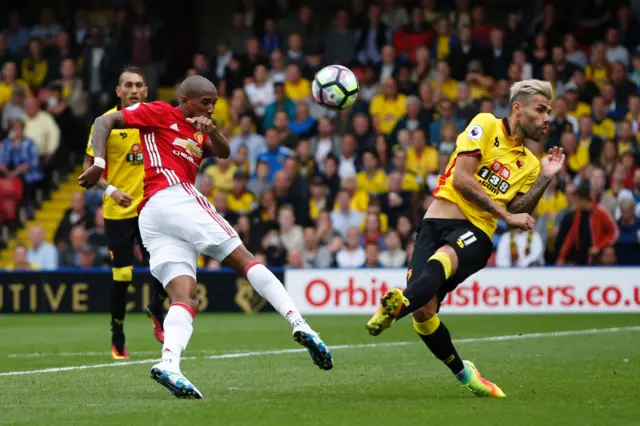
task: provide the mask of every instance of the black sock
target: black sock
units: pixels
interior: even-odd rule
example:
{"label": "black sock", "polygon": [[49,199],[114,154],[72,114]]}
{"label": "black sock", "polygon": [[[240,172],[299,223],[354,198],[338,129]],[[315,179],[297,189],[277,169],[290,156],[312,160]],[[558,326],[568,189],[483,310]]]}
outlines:
{"label": "black sock", "polygon": [[456,375],[465,369],[462,360],[453,345],[450,334],[444,323],[440,322],[439,326],[432,334],[426,335],[418,334],[433,354],[439,359]]}
{"label": "black sock", "polygon": [[153,281],[153,286],[152,299],[149,308],[153,314],[157,316],[162,324],[164,320],[165,313],[163,305],[168,296],[164,287],[158,280],[154,278]]}
{"label": "black sock", "polygon": [[399,319],[419,309],[429,302],[437,293],[446,280],[444,268],[442,264],[437,260],[429,260],[419,276],[408,286],[404,292],[404,296],[409,300],[409,305],[404,305],[399,313],[398,318]]}
{"label": "black sock", "polygon": [[118,324],[121,328],[125,318],[127,295],[127,290],[131,282],[129,281],[113,281],[110,294],[111,300],[111,305],[112,327],[118,326]]}

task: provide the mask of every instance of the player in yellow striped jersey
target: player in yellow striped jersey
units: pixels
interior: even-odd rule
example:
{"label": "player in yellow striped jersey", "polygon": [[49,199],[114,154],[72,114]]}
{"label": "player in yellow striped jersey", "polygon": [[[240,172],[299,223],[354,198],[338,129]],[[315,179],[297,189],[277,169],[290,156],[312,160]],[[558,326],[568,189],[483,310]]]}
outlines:
{"label": "player in yellow striped jersey", "polygon": [[404,291],[394,288],[382,297],[381,306],[366,326],[371,335],[378,335],[395,321],[407,315],[413,315],[413,327],[431,352],[449,368],[461,384],[479,396],[500,397],[506,396],[500,388],[482,377],[472,362],[461,359],[453,345],[450,333],[437,315],[443,299],[461,283],[475,273],[484,268],[492,252],[492,237],[499,219],[514,228],[532,230],[535,221],[530,215],[553,178],[561,169],[565,159],[561,149],[552,148],[542,162],[524,146],[526,139],[540,144],[548,131],[553,93],[551,83],[538,80],[524,80],[514,84],[510,91],[510,112],[507,118],[499,119],[488,113],[478,114],[456,141],[456,147],[434,193],[434,200],[428,209],[421,224],[407,275],[407,287]]}
{"label": "player in yellow striped jersey", "polygon": [[[123,325],[125,316],[127,291],[131,282],[134,256],[134,246],[137,242],[148,260],[148,255],[143,245],[138,226],[138,207],[143,198],[143,186],[144,176],[143,153],[138,129],[118,129],[111,132],[106,155],[106,167],[104,173],[97,186],[104,191],[103,210],[106,237],[111,260],[113,281],[111,295],[112,359],[128,359]],[[108,114],[146,100],[148,90],[142,71],[134,66],[123,70],[115,91],[121,103],[104,114]],[[145,309],[153,322],[155,337],[162,343],[164,339],[163,323],[164,319],[163,301],[167,296],[162,284],[154,279],[154,301]],[[92,144],[93,128],[92,126],[86,151],[85,170],[93,164],[94,153]]]}

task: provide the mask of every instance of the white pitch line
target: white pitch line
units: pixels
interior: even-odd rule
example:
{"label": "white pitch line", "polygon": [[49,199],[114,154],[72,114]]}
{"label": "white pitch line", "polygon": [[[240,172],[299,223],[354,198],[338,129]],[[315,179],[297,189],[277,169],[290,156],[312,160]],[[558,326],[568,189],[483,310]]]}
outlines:
{"label": "white pitch line", "polygon": [[[553,332],[548,332],[482,337],[453,340],[455,344],[468,343],[491,342],[552,337],[574,336],[596,334],[608,334],[627,331],[640,331],[640,326],[631,326],[627,327],[619,327],[596,329],[576,330]],[[0,377],[62,372],[114,367],[142,364],[157,362],[157,358],[140,360],[88,365],[57,367],[36,370],[24,371],[16,371],[0,373]],[[277,355],[306,352],[306,349],[281,349],[277,350],[268,350],[262,351],[240,352],[205,356],[204,359],[221,359],[240,358],[270,355]],[[331,349],[335,350],[403,346],[413,344],[418,342],[383,342],[381,343],[346,345],[340,345],[332,346]],[[185,360],[191,360],[198,359],[196,356],[182,358]]]}

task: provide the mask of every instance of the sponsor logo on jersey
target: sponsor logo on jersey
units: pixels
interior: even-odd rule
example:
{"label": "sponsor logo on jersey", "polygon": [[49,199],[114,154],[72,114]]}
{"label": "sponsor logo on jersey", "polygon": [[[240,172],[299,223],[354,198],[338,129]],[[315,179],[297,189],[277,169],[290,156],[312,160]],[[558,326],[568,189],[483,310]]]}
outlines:
{"label": "sponsor logo on jersey", "polygon": [[186,152],[196,157],[201,158],[203,154],[202,150],[199,144],[195,141],[191,139],[176,138],[173,143],[173,145],[181,146]]}

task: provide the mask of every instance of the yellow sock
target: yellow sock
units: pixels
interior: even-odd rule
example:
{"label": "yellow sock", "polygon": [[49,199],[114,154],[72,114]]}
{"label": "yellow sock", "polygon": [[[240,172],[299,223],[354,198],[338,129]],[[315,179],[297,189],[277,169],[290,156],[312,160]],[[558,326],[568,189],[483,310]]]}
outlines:
{"label": "yellow sock", "polygon": [[415,330],[420,334],[426,336],[433,334],[437,330],[440,325],[440,320],[437,314],[433,316],[433,317],[426,321],[421,323],[416,321],[413,317],[413,325]]}
{"label": "yellow sock", "polygon": [[442,252],[437,252],[429,258],[429,261],[433,260],[437,261],[442,264],[444,270],[445,276],[445,280],[450,278],[452,274],[452,266],[451,261],[449,257],[446,253]]}

